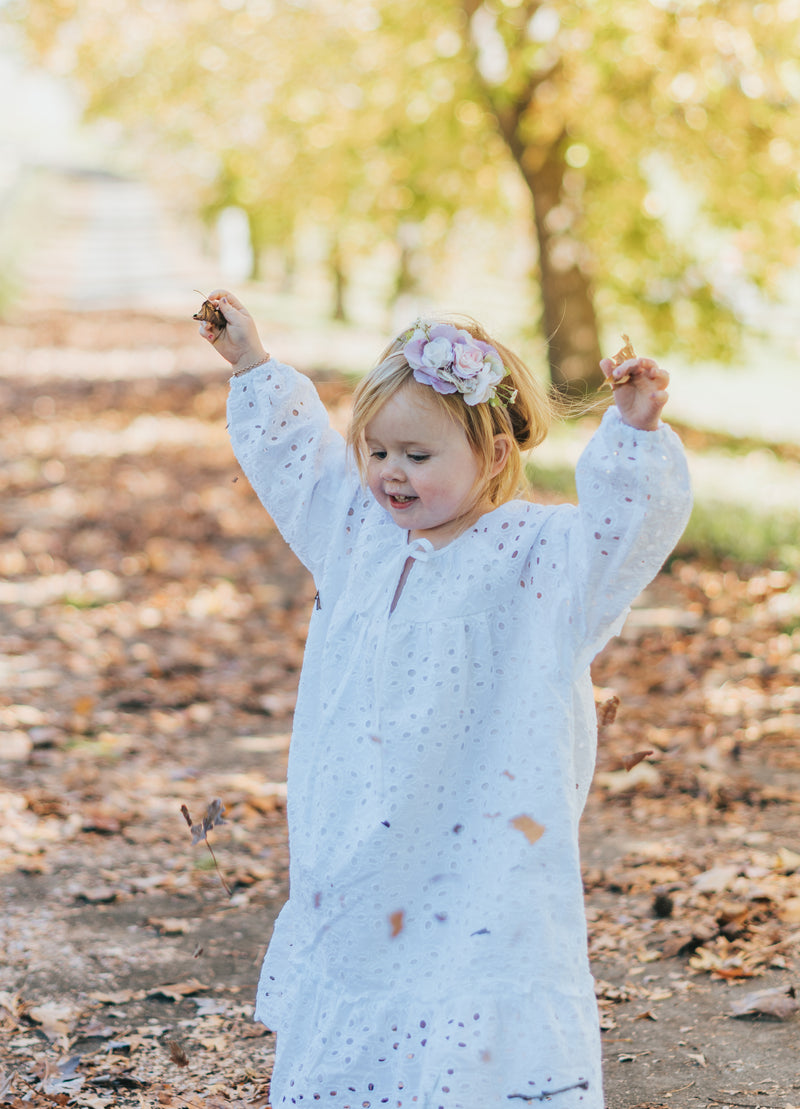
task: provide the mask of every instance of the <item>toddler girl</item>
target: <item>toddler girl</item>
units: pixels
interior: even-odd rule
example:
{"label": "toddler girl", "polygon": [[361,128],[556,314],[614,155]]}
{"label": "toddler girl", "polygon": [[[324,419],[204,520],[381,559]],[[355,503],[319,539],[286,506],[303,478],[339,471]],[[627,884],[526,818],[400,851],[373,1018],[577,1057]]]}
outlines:
{"label": "toddler girl", "polygon": [[234,367],[229,402],[229,431],[241,466],[288,542],[313,575],[319,592],[310,625],[289,757],[290,898],[278,917],[259,983],[256,1016],[278,1033],[271,1105],[323,1105],[341,1109],[490,1109],[515,1101],[603,1109],[599,1026],[588,961],[577,829],[593,769],[597,730],[588,664],[621,625],[630,602],[651,580],[681,533],[691,505],[686,468],[678,437],[660,422],[667,376],[650,358],[603,363],[604,373],[624,380],[578,466],[579,506],[543,506],[514,498],[522,466],[520,451],[542,441],[550,419],[547,397],[515,356],[473,324],[421,321],[394,341],[357,389],[348,444],[333,430],[310,380],[264,353],[251,317],[229,292],[210,295],[228,322],[221,331],[204,322],[200,331]]}

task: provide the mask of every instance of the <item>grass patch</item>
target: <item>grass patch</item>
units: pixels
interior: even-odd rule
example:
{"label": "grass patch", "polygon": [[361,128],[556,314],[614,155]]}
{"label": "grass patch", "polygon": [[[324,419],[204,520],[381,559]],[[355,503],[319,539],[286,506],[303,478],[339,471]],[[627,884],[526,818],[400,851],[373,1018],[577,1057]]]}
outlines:
{"label": "grass patch", "polygon": [[548,494],[574,501],[577,497],[574,468],[567,465],[544,465],[529,463],[526,467],[526,479],[534,491],[540,490]]}
{"label": "grass patch", "polygon": [[[760,512],[741,504],[696,500],[690,520],[673,556],[696,556],[715,561],[730,561],[742,564],[765,566],[792,571],[800,570],[800,514],[789,511]],[[574,501],[577,497],[573,469],[568,466],[552,466],[528,465],[527,475],[534,492]]]}
{"label": "grass patch", "polygon": [[800,570],[800,514],[788,511],[760,513],[746,506],[719,502],[701,501],[695,504],[690,520],[676,550],[680,555],[696,555],[717,560],[772,567],[792,571]]}

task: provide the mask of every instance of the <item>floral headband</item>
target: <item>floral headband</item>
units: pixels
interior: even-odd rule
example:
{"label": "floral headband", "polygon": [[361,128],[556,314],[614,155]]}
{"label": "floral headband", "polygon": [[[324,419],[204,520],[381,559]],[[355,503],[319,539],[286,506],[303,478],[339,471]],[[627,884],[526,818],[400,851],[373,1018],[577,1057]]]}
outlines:
{"label": "floral headband", "polygon": [[402,351],[416,381],[429,385],[440,394],[461,393],[468,406],[483,403],[509,405],[515,400],[517,390],[499,385],[507,371],[496,349],[488,343],[476,339],[467,331],[448,324],[439,323],[431,324],[418,319],[411,329],[400,337],[404,342]]}

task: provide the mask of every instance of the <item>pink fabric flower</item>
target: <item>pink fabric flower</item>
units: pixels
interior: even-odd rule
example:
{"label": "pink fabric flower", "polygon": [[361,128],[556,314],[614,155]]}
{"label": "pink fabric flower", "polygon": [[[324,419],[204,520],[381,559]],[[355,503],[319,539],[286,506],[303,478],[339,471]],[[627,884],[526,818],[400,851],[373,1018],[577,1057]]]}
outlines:
{"label": "pink fabric flower", "polygon": [[454,360],[453,369],[456,374],[463,378],[475,377],[482,371],[484,364],[484,354],[474,342],[469,344],[458,342],[454,347]]}
{"label": "pink fabric flower", "polygon": [[459,391],[469,405],[497,400],[496,386],[507,373],[498,353],[490,344],[475,339],[467,331],[448,324],[427,325],[420,320],[414,327],[403,347],[403,353],[417,381],[429,385],[439,393],[447,394]]}

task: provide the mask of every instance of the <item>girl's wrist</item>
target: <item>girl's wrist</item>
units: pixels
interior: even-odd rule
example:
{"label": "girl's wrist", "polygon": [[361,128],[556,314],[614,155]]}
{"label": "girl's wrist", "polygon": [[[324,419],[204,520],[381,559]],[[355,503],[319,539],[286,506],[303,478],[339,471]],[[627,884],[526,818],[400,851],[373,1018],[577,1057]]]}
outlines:
{"label": "girl's wrist", "polygon": [[232,376],[237,377],[269,361],[270,355],[262,350],[258,352],[252,350],[241,356],[236,362],[232,364]]}

